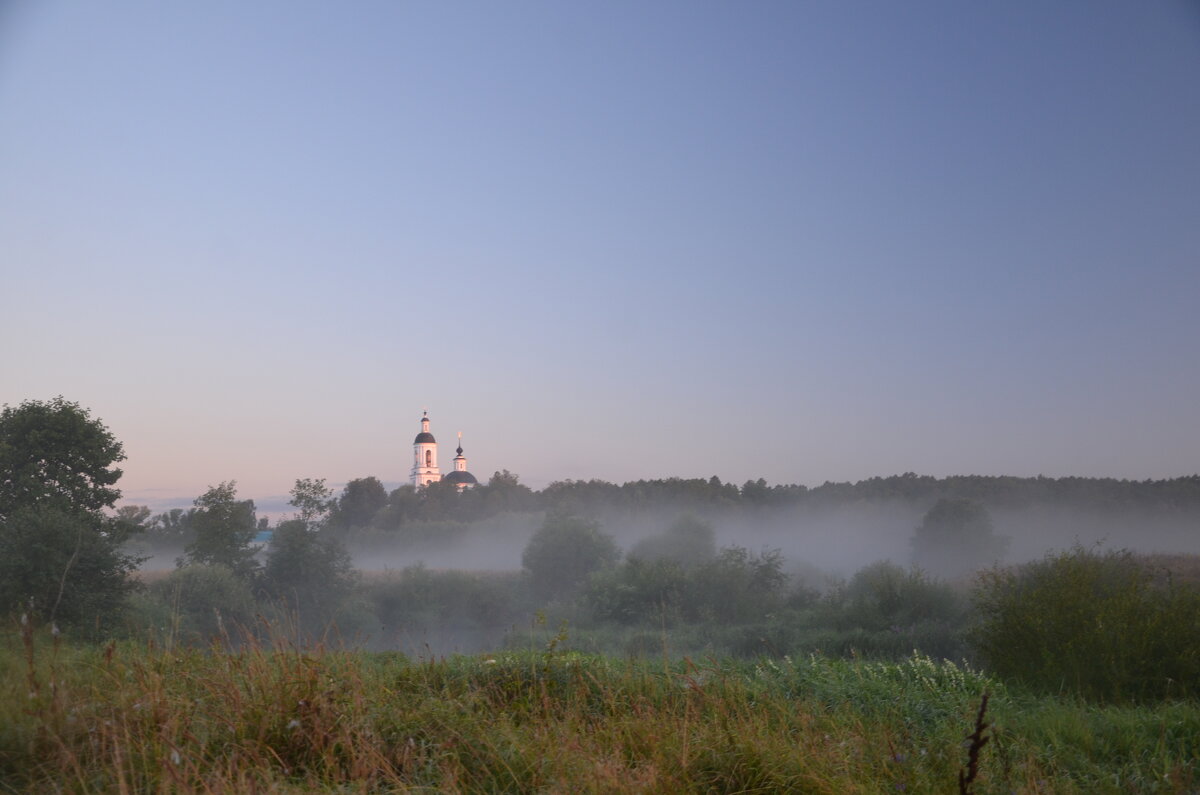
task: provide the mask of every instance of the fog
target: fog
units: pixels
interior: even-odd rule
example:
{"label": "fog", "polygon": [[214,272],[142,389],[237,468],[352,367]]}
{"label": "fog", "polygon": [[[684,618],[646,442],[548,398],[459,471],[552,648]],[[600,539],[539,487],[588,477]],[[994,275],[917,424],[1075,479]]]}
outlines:
{"label": "fog", "polygon": [[969,652],[964,640],[975,571],[994,565],[1013,566],[1071,549],[1118,550],[1161,555],[1200,555],[1200,477],[1147,482],[1075,479],[898,476],[810,489],[675,479],[624,484],[565,482],[534,493],[507,473],[473,490],[361,487],[352,499],[350,486],[312,526],[277,521],[272,538],[247,501],[240,516],[260,533],[254,559],[240,572],[189,565],[186,539],[214,521],[196,512],[153,520],[137,548],[150,587],[142,603],[143,619],[200,641],[214,632],[213,616],[233,622],[279,621],[311,639],[334,633],[359,645],[421,657],[550,646],[562,627],[566,645],[582,651],[625,654],[754,654],[784,650],[895,656],[918,650],[956,660]]}
{"label": "fog", "polygon": [[[907,567],[911,562],[911,539],[927,508],[900,499],[873,504],[813,509],[796,508],[762,511],[752,517],[710,515],[701,517],[713,526],[718,546],[742,546],[754,551],[778,548],[790,565],[814,567],[838,577],[848,577],[864,566],[884,559]],[[1019,508],[1003,508],[990,511],[997,532],[1009,540],[1009,549],[999,563],[1020,564],[1076,545],[1128,550],[1141,553],[1200,554],[1200,515],[1182,512],[1097,510],[1047,505],[1036,505]],[[454,537],[429,541],[409,548],[389,547],[386,543],[349,544],[356,568],[366,571],[397,570],[420,563],[430,568],[475,571],[519,571],[522,567],[522,551],[545,518],[544,511],[516,514],[506,514],[466,524]],[[682,507],[653,510],[633,518],[618,510],[598,512],[594,517],[625,553],[638,542],[662,532],[672,522],[690,512]],[[154,558],[154,566],[162,562],[162,556]]]}

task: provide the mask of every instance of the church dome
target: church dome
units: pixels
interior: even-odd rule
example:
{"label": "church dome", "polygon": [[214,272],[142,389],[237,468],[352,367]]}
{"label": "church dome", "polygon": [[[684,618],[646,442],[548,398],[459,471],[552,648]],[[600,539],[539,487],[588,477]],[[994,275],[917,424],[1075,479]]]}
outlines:
{"label": "church dome", "polygon": [[462,471],[454,471],[447,474],[442,478],[442,482],[457,484],[466,484],[477,485],[479,481],[470,473],[464,470]]}
{"label": "church dome", "polygon": [[429,443],[436,443],[435,437],[430,432],[421,432],[415,437],[414,444]]}

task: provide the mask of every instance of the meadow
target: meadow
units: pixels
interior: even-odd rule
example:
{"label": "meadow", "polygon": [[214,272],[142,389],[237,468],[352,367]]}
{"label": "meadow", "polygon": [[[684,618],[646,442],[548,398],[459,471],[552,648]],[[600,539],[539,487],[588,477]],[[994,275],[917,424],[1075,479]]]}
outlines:
{"label": "meadow", "polygon": [[[1071,696],[1025,692],[962,664],[915,655],[900,661],[839,660],[816,655],[759,660],[618,658],[564,651],[561,635],[530,651],[414,660],[398,653],[297,647],[280,632],[250,633],[202,647],[127,640],[102,644],[75,643],[27,624],[7,633],[0,647],[0,789],[11,792],[864,792],[1196,792],[1200,785],[1200,709],[1194,700],[1098,704]],[[973,776],[968,759],[983,694],[989,698]]]}

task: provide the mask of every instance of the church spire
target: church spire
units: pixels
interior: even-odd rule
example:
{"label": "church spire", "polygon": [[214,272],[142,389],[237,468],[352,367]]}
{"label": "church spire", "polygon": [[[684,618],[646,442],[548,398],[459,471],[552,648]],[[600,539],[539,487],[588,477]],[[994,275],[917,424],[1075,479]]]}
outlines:
{"label": "church spire", "polygon": [[424,486],[430,483],[440,481],[442,477],[437,461],[437,441],[430,431],[430,421],[426,409],[421,419],[421,431],[414,440],[414,456],[411,477],[412,484],[417,487]]}

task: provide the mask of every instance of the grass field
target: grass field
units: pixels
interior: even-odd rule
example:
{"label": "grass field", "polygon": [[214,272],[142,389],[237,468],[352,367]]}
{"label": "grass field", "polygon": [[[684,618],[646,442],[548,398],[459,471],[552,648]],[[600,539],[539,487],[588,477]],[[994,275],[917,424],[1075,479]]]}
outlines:
{"label": "grass field", "polygon": [[754,662],[624,660],[547,650],[414,661],[395,654],[295,648],[284,642],[195,649],[126,642],[107,646],[76,645],[25,629],[0,643],[0,791],[29,792],[536,792],[957,792],[981,696],[991,693],[974,792],[1196,792],[1200,787],[1200,706],[1191,701],[1145,706],[1100,706],[1017,693],[967,667],[916,656],[899,663],[784,658]]}

